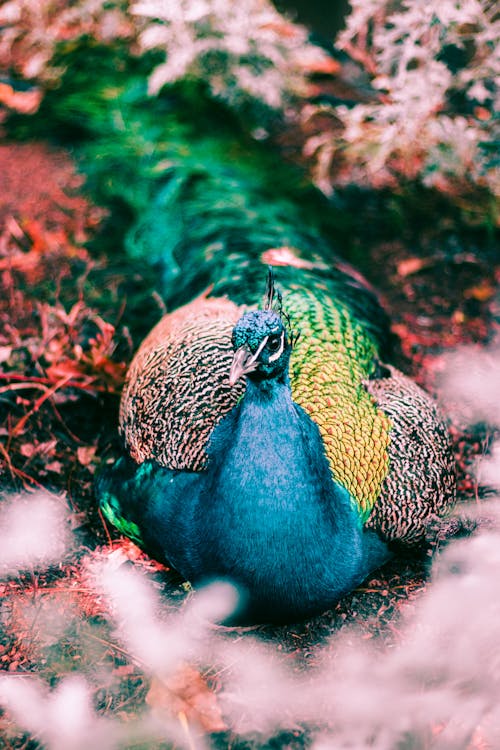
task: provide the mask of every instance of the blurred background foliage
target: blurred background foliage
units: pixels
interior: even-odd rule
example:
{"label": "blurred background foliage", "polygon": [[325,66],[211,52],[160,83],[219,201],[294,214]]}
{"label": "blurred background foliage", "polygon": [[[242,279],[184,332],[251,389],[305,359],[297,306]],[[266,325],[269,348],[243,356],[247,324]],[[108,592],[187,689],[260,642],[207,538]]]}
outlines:
{"label": "blurred background foliage", "polygon": [[[349,244],[363,243],[367,215],[372,233],[449,235],[450,225],[490,238],[498,222],[498,141],[499,19],[490,0],[444,0],[436,10],[421,0],[398,2],[354,0],[350,9],[335,4],[323,20],[313,2],[307,10],[255,0],[227,4],[224,0],[171,1],[85,0],[11,0],[0,7],[0,65],[3,72],[0,94],[9,135],[38,134],[82,147],[90,189],[97,188],[97,200],[140,215],[152,197],[142,189],[144,176],[153,184],[161,178],[162,148],[185,157],[178,128],[195,134],[193,152],[201,138],[216,138],[224,150],[224,137],[253,150],[257,167],[279,148],[286,161],[300,167],[302,174],[285,169],[274,178],[279,191],[288,191],[309,178],[327,198],[336,231]],[[130,158],[128,169],[117,153],[125,147]],[[311,32],[292,18],[302,19],[317,26]],[[92,149],[98,134],[108,140]],[[273,180],[273,167],[265,173]]]}

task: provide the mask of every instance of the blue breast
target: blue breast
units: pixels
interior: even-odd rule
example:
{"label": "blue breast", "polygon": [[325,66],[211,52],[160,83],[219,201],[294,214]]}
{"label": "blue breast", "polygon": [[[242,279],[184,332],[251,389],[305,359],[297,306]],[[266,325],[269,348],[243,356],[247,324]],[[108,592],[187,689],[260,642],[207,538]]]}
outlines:
{"label": "blue breast", "polygon": [[362,579],[368,572],[365,537],[353,508],[348,492],[332,480],[318,429],[302,409],[293,402],[288,385],[272,382],[267,390],[248,381],[245,398],[220,424],[213,433],[209,450],[209,468],[200,478],[199,494],[190,522],[195,542],[191,557],[194,566],[186,559],[184,573],[193,581],[225,576],[240,586],[248,598],[247,615],[251,611],[251,618],[285,620],[323,610]]}
{"label": "blue breast", "polygon": [[348,492],[332,479],[318,428],[301,408],[292,401],[288,383],[274,381],[256,384],[248,379],[245,397],[220,423],[211,436],[207,469],[200,473],[170,470],[149,461],[138,466],[130,459],[122,459],[100,481],[101,504],[137,525],[145,548],[156,557],[169,562],[187,579],[196,584],[217,578],[229,579],[242,591],[242,604],[235,621],[254,622],[290,622],[326,610],[389,557],[387,547],[375,534],[362,528]]}

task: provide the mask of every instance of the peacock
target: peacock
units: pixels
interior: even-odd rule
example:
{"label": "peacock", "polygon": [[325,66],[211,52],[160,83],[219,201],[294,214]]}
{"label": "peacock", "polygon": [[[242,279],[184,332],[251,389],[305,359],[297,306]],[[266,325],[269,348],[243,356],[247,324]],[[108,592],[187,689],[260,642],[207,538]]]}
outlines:
{"label": "peacock", "polygon": [[[242,600],[236,621],[290,622],[324,611],[391,557],[391,543],[414,545],[424,540],[428,523],[453,505],[455,490],[454,465],[446,428],[433,399],[395,368],[380,361],[387,319],[372,290],[346,264],[330,262],[330,266],[295,248],[285,247],[264,250],[260,259],[232,261],[226,277],[215,281],[211,288],[163,318],[142,343],[130,367],[121,400],[120,427],[126,455],[98,479],[97,491],[103,513],[115,526],[196,584],[220,577],[237,584]],[[253,295],[256,266],[261,277],[267,265],[274,269],[281,288],[275,295],[271,279],[264,306]]]}
{"label": "peacock", "polygon": [[[395,544],[414,546],[423,542],[429,524],[453,507],[456,483],[454,461],[445,422],[432,398],[391,364],[390,321],[375,291],[355,269],[340,258],[337,249],[345,237],[346,217],[309,186],[299,170],[277,158],[277,151],[251,137],[223,107],[208,100],[203,89],[189,81],[166,89],[154,99],[146,91],[148,60],[125,57],[120,49],[102,48],[87,41],[88,49],[65,50],[65,72],[57,91],[47,93],[36,123],[39,132],[62,133],[69,139],[95,199],[112,207],[109,236],[123,241],[131,264],[153,267],[168,312],[143,340],[130,366],[120,401],[119,425],[124,454],[96,478],[96,496],[106,519],[158,559],[171,565],[195,585],[221,577],[238,585],[241,596],[237,622],[291,622],[326,610],[391,557]],[[100,76],[82,75],[83,54]]]}

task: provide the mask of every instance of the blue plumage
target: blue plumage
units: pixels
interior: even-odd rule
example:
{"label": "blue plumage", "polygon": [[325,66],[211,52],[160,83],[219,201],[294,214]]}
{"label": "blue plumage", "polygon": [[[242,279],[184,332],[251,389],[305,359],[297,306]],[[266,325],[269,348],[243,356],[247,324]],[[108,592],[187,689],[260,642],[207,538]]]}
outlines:
{"label": "blue plumage", "polygon": [[231,373],[233,380],[246,373],[247,387],[242,401],[216,426],[208,446],[208,467],[200,473],[171,471],[148,461],[139,466],[124,458],[99,480],[98,491],[104,511],[111,517],[118,513],[138,527],[143,544],[159,558],[168,561],[194,584],[222,577],[237,584],[243,595],[238,621],[291,621],[324,611],[389,557],[386,545],[372,532],[363,529],[349,493],[332,479],[318,427],[292,399],[287,370],[291,347],[281,318],[271,310],[244,315],[233,334],[236,350]]}

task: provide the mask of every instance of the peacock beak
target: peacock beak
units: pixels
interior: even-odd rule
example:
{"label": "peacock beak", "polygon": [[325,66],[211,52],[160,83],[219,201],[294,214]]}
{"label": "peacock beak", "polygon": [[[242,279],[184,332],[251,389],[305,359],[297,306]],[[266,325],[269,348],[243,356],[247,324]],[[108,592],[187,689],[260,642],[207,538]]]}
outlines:
{"label": "peacock beak", "polygon": [[244,375],[257,369],[258,364],[257,363],[258,352],[253,354],[244,345],[235,351],[229,374],[229,384],[232,386]]}

